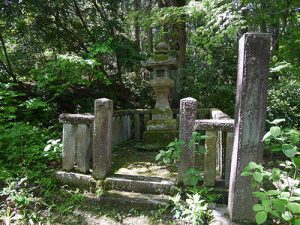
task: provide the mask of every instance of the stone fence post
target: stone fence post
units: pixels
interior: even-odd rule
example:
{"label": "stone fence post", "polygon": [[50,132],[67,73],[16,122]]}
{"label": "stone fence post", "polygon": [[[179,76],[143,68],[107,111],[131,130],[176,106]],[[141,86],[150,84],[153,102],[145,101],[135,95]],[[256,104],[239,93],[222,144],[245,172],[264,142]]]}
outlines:
{"label": "stone fence post", "polygon": [[182,182],[184,177],[184,174],[188,168],[194,167],[194,157],[195,157],[193,149],[189,148],[188,144],[192,138],[192,134],[197,114],[197,100],[193,98],[185,98],[180,100],[180,113],[179,134],[179,139],[185,142],[179,164],[178,175],[178,182]]}
{"label": "stone fence post", "polygon": [[232,156],[231,171],[229,187],[228,209],[229,215],[232,221],[239,221],[248,220],[253,221],[255,214],[251,207],[258,201],[252,195],[253,191],[250,178],[241,176],[242,171],[247,164],[252,161],[258,163],[262,162],[263,153],[262,144],[262,140],[265,130],[266,115],[267,85],[269,69],[270,47],[271,37],[269,34],[257,33],[245,33],[239,41],[239,49],[237,83],[235,122],[235,132]]}
{"label": "stone fence post", "polygon": [[112,132],[113,110],[113,101],[105,98],[95,100],[94,106],[94,121],[93,144],[93,176],[96,178],[104,178],[111,169],[111,163],[112,141]]}

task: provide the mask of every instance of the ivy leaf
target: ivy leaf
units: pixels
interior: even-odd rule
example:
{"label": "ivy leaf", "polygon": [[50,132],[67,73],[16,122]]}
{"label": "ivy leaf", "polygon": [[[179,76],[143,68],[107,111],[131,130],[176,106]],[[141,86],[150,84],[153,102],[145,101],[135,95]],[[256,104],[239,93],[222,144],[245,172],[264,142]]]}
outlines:
{"label": "ivy leaf", "polygon": [[263,211],[261,211],[257,213],[255,217],[257,224],[261,224],[265,222],[267,219],[267,213]]}

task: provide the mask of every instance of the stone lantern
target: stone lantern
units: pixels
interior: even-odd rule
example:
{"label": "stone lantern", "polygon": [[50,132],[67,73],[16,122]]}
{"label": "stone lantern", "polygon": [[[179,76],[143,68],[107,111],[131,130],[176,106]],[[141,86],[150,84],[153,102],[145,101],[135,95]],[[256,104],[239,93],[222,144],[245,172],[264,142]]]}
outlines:
{"label": "stone lantern", "polygon": [[154,108],[152,111],[152,120],[148,121],[147,126],[147,131],[144,132],[144,139],[145,143],[150,144],[157,144],[163,146],[174,140],[174,138],[178,136],[177,127],[177,123],[176,119],[173,119],[173,113],[170,107],[169,98],[171,89],[174,85],[174,81],[168,77],[171,69],[177,69],[177,61],[175,57],[169,57],[168,45],[164,42],[159,42],[156,46],[155,54],[151,58],[141,64],[151,72],[150,86],[152,87],[155,93],[156,99],[156,103]]}

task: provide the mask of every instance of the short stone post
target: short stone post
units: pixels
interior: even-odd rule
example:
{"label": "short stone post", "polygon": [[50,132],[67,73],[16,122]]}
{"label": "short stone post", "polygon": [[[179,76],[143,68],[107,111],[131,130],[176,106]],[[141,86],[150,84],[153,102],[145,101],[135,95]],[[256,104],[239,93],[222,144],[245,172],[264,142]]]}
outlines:
{"label": "short stone post", "polygon": [[252,161],[258,163],[262,161],[263,154],[262,141],[265,131],[267,95],[267,85],[269,69],[270,47],[271,37],[269,34],[257,33],[245,33],[239,42],[238,72],[237,83],[236,103],[235,126],[235,132],[232,157],[229,189],[228,208],[229,215],[232,221],[240,221],[247,220],[254,221],[255,214],[251,207],[258,201],[252,195],[253,189],[251,183],[250,177],[242,177],[241,174],[246,165]]}
{"label": "short stone post", "polygon": [[77,125],[70,124],[64,123],[63,126],[63,137],[62,160],[62,169],[66,171],[72,170],[74,168],[76,147],[76,141]]}
{"label": "short stone post", "polygon": [[205,140],[205,146],[206,144],[207,151],[204,157],[205,157],[204,162],[204,182],[206,186],[215,186],[216,174],[216,164],[217,144],[217,140],[218,132],[216,131],[206,131],[206,135],[209,137]]}
{"label": "short stone post", "polygon": [[134,128],[135,136],[135,140],[138,141],[140,140],[140,116],[137,112],[135,115],[134,113]]}
{"label": "short stone post", "polygon": [[91,142],[90,133],[91,135],[90,127],[89,125],[83,124],[79,124],[77,130],[77,167],[79,171],[83,173],[87,173],[89,171],[89,167],[90,155],[89,151],[91,148],[90,146]]}
{"label": "short stone post", "polygon": [[185,142],[179,164],[178,173],[178,182],[182,182],[185,174],[186,170],[192,167],[194,167],[194,159],[195,155],[193,149],[189,148],[188,144],[192,138],[192,134],[197,113],[197,100],[193,98],[185,98],[180,100],[180,114],[179,135],[179,139]]}
{"label": "short stone post", "polygon": [[93,144],[93,176],[96,178],[104,178],[111,169],[111,163],[112,141],[112,129],[113,107],[113,101],[105,98],[95,100],[94,108],[94,117],[95,117],[94,121]]}

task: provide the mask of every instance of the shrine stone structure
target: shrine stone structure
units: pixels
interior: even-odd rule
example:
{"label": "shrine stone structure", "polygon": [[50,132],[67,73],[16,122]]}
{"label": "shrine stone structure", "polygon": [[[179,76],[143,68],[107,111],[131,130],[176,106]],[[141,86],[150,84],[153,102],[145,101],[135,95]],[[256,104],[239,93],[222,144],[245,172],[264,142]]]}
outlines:
{"label": "shrine stone structure", "polygon": [[[168,76],[168,69],[176,67],[176,60],[168,55],[168,46],[164,43],[159,43],[156,48],[156,55],[144,63],[145,67],[152,71],[153,78],[149,81],[156,95],[156,104],[154,109],[145,109],[113,110],[113,101],[103,98],[95,100],[94,114],[61,114],[59,119],[63,126],[62,171],[56,173],[57,178],[64,181],[71,181],[77,185],[95,186],[98,179],[104,179],[108,183],[113,183],[112,187],[120,187],[138,192],[143,191],[168,194],[174,182],[152,178],[148,180],[135,178],[131,179],[125,179],[108,177],[111,169],[112,147],[129,140],[141,141],[142,135],[145,143],[165,145],[178,136],[178,124],[175,118],[179,118],[179,138],[185,142],[182,149],[182,156],[179,163],[177,182],[182,182],[187,168],[202,168],[204,175],[204,185],[214,187],[222,180],[225,188],[229,188],[228,205],[227,209],[230,220],[227,224],[243,221],[254,221],[254,213],[251,207],[258,201],[252,196],[253,189],[249,178],[241,176],[243,168],[251,161],[258,163],[262,162],[263,153],[262,146],[262,139],[265,132],[267,87],[269,69],[270,47],[271,39],[269,34],[255,33],[245,33],[239,42],[238,73],[236,99],[236,108],[235,117],[231,118],[226,114],[217,108],[203,109],[199,108],[196,98],[181,98],[179,110],[171,110],[168,97],[173,84],[172,80]],[[203,158],[199,158],[195,153],[194,149],[195,145],[189,145],[194,131],[205,133],[208,137],[205,141],[207,152]]]}

